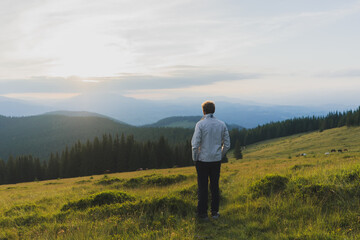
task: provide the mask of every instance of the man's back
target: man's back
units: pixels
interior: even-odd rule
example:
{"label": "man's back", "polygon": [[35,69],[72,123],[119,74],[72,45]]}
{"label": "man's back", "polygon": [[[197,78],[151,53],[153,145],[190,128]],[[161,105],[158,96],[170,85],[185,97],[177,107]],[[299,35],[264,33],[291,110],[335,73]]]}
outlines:
{"label": "man's back", "polygon": [[227,152],[230,147],[230,141],[228,131],[225,123],[217,119],[212,114],[208,114],[203,117],[203,119],[196,124],[195,131],[192,139],[193,153],[193,160],[195,161],[212,162],[221,161],[223,154]]}
{"label": "man's back", "polygon": [[208,219],[207,208],[208,210],[208,179],[210,179],[211,201],[211,216],[215,219],[219,218],[219,203],[220,199],[219,190],[219,180],[220,176],[221,160],[230,147],[230,140],[228,131],[226,125],[221,121],[216,119],[213,115],[215,111],[215,104],[211,101],[205,101],[202,105],[204,116],[196,125],[192,141],[192,157],[196,167],[198,186],[198,201],[197,212],[199,219]]}

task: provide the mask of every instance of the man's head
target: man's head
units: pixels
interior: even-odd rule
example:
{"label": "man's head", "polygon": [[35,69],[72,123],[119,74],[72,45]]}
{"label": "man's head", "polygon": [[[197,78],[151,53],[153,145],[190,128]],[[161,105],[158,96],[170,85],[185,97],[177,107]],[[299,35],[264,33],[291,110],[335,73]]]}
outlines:
{"label": "man's head", "polygon": [[215,112],[215,103],[212,101],[206,101],[202,103],[203,114],[205,115],[207,114],[211,114]]}

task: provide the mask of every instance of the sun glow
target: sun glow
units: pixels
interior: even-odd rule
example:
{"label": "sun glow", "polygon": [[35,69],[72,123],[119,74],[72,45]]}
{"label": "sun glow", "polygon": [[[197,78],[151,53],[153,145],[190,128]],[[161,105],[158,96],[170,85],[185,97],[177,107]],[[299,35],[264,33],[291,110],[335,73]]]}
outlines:
{"label": "sun glow", "polygon": [[9,98],[24,100],[60,100],[67,99],[80,95],[80,93],[9,93],[11,94],[7,94],[1,95],[1,96]]}
{"label": "sun glow", "polygon": [[47,75],[65,77],[74,75],[81,76],[90,76],[94,77],[113,76],[120,72],[132,71],[131,66],[133,66],[134,58],[128,42],[124,37],[105,33],[109,30],[107,24],[107,19],[102,16],[99,17],[95,17],[83,19],[74,19],[71,23],[67,22],[57,25],[52,29],[48,29],[48,34],[43,36],[34,43],[34,47],[30,49],[23,49],[20,51],[27,52],[30,56],[39,57],[43,59],[51,59],[48,66],[45,70]]}
{"label": "sun glow", "polygon": [[87,83],[98,83],[101,81],[97,80],[93,80],[86,79],[82,80],[82,82]]}

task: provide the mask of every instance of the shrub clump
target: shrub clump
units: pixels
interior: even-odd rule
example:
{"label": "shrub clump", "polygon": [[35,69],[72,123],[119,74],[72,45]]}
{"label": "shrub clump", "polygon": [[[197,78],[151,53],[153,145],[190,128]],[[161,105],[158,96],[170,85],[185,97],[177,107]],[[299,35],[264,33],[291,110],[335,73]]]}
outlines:
{"label": "shrub clump", "polygon": [[197,199],[198,188],[197,184],[194,184],[188,187],[184,188],[178,192],[181,197],[184,197],[188,199],[195,200]]}
{"label": "shrub clump", "polygon": [[302,192],[304,196],[307,196],[314,197],[319,200],[322,201],[324,201],[328,199],[332,199],[334,197],[335,193],[335,192],[334,188],[328,185],[318,184],[310,184],[312,185],[303,186],[302,188]]}
{"label": "shrub clump", "polygon": [[146,212],[147,213],[153,214],[157,212],[166,211],[170,212],[172,214],[176,214],[184,216],[186,216],[189,211],[189,209],[192,213],[194,209],[194,206],[186,201],[180,198],[173,196],[168,197],[166,196],[167,197],[155,198],[151,199],[143,202],[143,208]]}
{"label": "shrub clump", "polygon": [[181,174],[164,176],[156,174],[151,174],[153,175],[147,175],[140,177],[132,178],[125,181],[123,185],[126,187],[130,187],[149,186],[165,186],[169,185],[183,181],[187,179],[187,176]]}
{"label": "shrub clump", "polygon": [[356,167],[355,169],[348,170],[344,170],[340,172],[339,173],[334,175],[333,177],[336,181],[348,183],[356,182],[354,181],[360,182],[360,167]]}
{"label": "shrub clump", "polygon": [[[176,192],[179,195],[183,198],[188,199],[193,201],[198,199],[198,186],[197,184],[193,184],[193,185],[184,188]],[[226,198],[223,193],[222,189],[219,189],[219,196],[221,201],[226,200]],[[209,188],[208,193],[208,201],[210,204],[211,200],[211,192]]]}
{"label": "shrub clump", "polygon": [[146,216],[151,218],[153,216],[160,213],[178,215],[185,216],[194,212],[195,210],[195,206],[189,202],[180,198],[173,196],[165,196],[165,197],[145,199],[134,202],[125,202],[121,204],[117,204],[100,206],[89,209],[88,213],[92,218],[96,219],[103,218],[107,218],[111,216],[138,215]]}
{"label": "shrub clump", "polygon": [[301,186],[300,189],[303,198],[311,198],[314,203],[319,205],[323,207],[333,207],[335,206],[348,207],[351,201],[350,199],[354,199],[354,192],[359,192],[358,188],[341,187],[339,186],[324,184],[309,184],[311,185]]}
{"label": "shrub clump", "polygon": [[85,184],[91,182],[91,180],[82,180],[75,182],[75,184]]}
{"label": "shrub clump", "polygon": [[46,221],[47,220],[46,217],[43,216],[36,213],[34,214],[33,214],[25,216],[20,216],[14,219],[14,222],[15,226],[29,226],[38,224]]}
{"label": "shrub clump", "polygon": [[7,216],[16,216],[36,211],[41,208],[39,206],[35,204],[30,203],[28,204],[16,205],[12,207],[8,210],[6,211],[4,215]]}
{"label": "shrub clump", "polygon": [[48,220],[47,217],[43,216],[36,212],[35,213],[31,213],[14,216],[5,217],[1,217],[0,220],[0,228],[11,227],[30,226],[39,224],[44,222]]}
{"label": "shrub clump", "polygon": [[306,201],[310,199],[312,203],[319,205],[323,207],[327,207],[340,205],[344,205],[345,199],[354,199],[355,193],[359,192],[357,186],[356,188],[349,186],[339,186],[330,184],[318,183],[313,183],[309,180],[305,179],[298,179],[301,181],[291,181],[288,185],[286,192],[298,198]]}
{"label": "shrub clump", "polygon": [[45,185],[57,185],[62,184],[64,183],[56,182],[49,182],[47,183],[42,184]]}
{"label": "shrub clump", "polygon": [[94,194],[86,198],[81,199],[77,201],[73,201],[66,204],[61,208],[61,211],[65,211],[70,209],[75,210],[84,210],[91,207],[117,203],[123,203],[129,201],[135,201],[135,197],[124,192],[108,191],[100,193]]}
{"label": "shrub clump", "polygon": [[124,182],[124,179],[117,178],[113,177],[115,178],[110,178],[105,175],[103,178],[96,182],[96,184],[101,185],[110,185],[114,183],[119,183]]}
{"label": "shrub clump", "polygon": [[296,170],[294,171],[298,170],[311,167],[314,167],[314,165],[310,164],[298,164],[294,165],[292,168],[291,166],[291,170]]}
{"label": "shrub clump", "polygon": [[271,196],[272,194],[276,194],[285,190],[289,181],[290,180],[286,177],[278,175],[268,175],[263,178],[255,182],[250,186],[250,190],[252,193],[254,197],[266,196],[267,197]]}

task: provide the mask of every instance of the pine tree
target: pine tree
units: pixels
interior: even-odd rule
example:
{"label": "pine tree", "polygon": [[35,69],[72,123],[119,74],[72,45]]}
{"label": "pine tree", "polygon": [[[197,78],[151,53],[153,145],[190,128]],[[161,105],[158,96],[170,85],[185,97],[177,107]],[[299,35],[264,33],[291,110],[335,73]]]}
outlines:
{"label": "pine tree", "polygon": [[11,183],[16,183],[16,177],[17,179],[16,172],[16,167],[17,167],[14,159],[11,155],[6,163],[6,183],[13,184]]}
{"label": "pine tree", "polygon": [[6,166],[5,162],[1,159],[0,160],[0,184],[4,184],[6,179]]}
{"label": "pine tree", "polygon": [[238,161],[238,159],[242,159],[243,158],[242,153],[241,146],[239,140],[236,140],[235,146],[234,149],[234,156]]}

